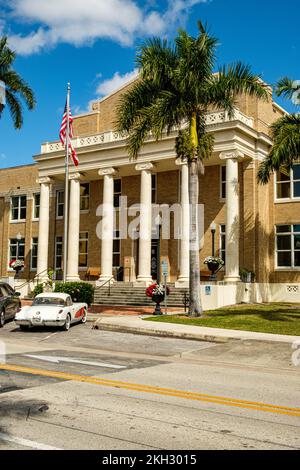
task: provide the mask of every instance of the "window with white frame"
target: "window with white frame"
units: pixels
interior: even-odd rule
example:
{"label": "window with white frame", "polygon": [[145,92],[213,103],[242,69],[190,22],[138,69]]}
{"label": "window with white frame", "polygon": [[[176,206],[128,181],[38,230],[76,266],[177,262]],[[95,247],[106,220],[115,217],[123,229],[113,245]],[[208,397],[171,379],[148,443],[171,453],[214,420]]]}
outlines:
{"label": "window with white frame", "polygon": [[55,241],[55,269],[62,269],[63,248],[63,237],[61,236],[56,236]]}
{"label": "window with white frame", "polygon": [[220,227],[219,237],[219,256],[224,262],[225,264],[226,258],[226,228],[225,224],[222,224],[218,227]]}
{"label": "window with white frame", "polygon": [[119,208],[120,206],[120,197],[122,193],[122,186],[121,179],[114,179],[114,206],[115,208]]}
{"label": "window with white frame", "polygon": [[290,169],[286,167],[281,167],[276,173],[275,182],[276,186],[275,197],[277,200],[284,199],[300,199],[300,163],[292,165]]}
{"label": "window with white frame", "polygon": [[79,237],[79,267],[87,267],[88,261],[88,232],[80,232]]}
{"label": "window with white frame", "polygon": [[275,233],[276,241],[275,245],[276,251],[276,262],[277,268],[300,268],[300,224],[296,224],[294,225],[277,225],[275,229]]}
{"label": "window with white frame", "polygon": [[11,220],[14,221],[18,221],[25,220],[26,218],[26,195],[21,195],[19,196],[15,196],[11,197]]}
{"label": "window with white frame", "polygon": [[17,239],[18,238],[14,238],[9,240],[9,263],[13,260],[19,259],[24,261],[25,255],[25,238]]}
{"label": "window with white frame", "polygon": [[113,267],[115,268],[120,266],[121,262],[121,246],[120,233],[118,230],[114,232],[113,247]]}
{"label": "window with white frame", "polygon": [[36,270],[37,268],[38,250],[38,237],[34,237],[32,238],[31,247],[31,270]]}
{"label": "window with white frame", "polygon": [[62,218],[64,214],[64,191],[62,190],[58,190],[56,193],[56,217],[58,218]]}
{"label": "window with white frame", "polygon": [[83,211],[87,211],[89,210],[90,192],[90,184],[88,183],[83,183],[81,184],[80,185],[80,210]]}
{"label": "window with white frame", "polygon": [[157,200],[157,176],[156,174],[152,174],[151,177],[151,181],[152,199],[152,204],[156,204]]}
{"label": "window with white frame", "polygon": [[220,199],[225,200],[226,198],[226,166],[220,166]]}
{"label": "window with white frame", "polygon": [[40,193],[37,193],[33,195],[33,219],[39,219],[40,207]]}

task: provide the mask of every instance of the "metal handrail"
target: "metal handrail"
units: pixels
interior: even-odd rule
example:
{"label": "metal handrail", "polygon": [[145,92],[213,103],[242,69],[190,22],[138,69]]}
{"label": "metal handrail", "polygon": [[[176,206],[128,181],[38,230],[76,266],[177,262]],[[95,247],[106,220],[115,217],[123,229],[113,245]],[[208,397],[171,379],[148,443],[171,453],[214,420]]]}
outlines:
{"label": "metal handrail", "polygon": [[131,267],[129,266],[120,266],[119,268],[115,268],[115,270],[118,269],[118,270],[115,275],[114,273],[114,279],[116,275],[117,277],[118,275],[118,274],[123,272],[124,274],[125,270],[129,270],[129,281],[127,282],[131,282]]}
{"label": "metal handrail", "polygon": [[61,270],[62,269],[58,268],[54,269],[50,267],[50,268],[45,269],[37,274],[32,278],[27,279],[24,283],[17,287],[20,289],[24,287],[24,286],[28,284],[32,281],[37,281],[37,283],[39,283],[39,279],[41,275],[49,271],[57,272]]}
{"label": "metal handrail", "polygon": [[109,297],[110,295],[110,281],[114,279],[114,276],[111,276],[110,278],[106,280],[103,284],[100,285],[102,286],[99,286],[100,289],[106,285],[108,282],[109,284],[108,283],[109,293]]}

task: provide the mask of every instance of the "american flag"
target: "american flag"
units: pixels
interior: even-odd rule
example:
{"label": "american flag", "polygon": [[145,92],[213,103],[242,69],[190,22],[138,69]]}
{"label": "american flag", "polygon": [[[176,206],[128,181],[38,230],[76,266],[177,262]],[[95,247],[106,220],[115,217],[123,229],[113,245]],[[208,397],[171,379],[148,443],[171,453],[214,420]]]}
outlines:
{"label": "american flag", "polygon": [[[61,143],[65,146],[66,142],[67,124],[67,120],[70,120],[69,121],[69,139],[73,138],[73,120],[70,108],[69,111],[69,118],[67,119],[67,102],[66,101],[64,112],[60,129],[59,136]],[[71,152],[71,155],[73,162],[75,166],[78,166],[79,161],[75,150],[72,145],[71,141],[70,139],[69,141],[69,148]]]}

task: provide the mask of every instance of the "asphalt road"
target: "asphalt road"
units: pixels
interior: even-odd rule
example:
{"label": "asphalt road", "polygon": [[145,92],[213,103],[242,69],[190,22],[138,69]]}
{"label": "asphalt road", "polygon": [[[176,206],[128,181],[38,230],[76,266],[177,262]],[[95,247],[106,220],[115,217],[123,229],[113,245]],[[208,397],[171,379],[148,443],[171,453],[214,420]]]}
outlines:
{"label": "asphalt road", "polygon": [[35,329],[22,333],[13,322],[0,329],[0,420],[0,449],[142,449],[147,450],[178,449],[300,449],[300,368],[293,365],[291,359],[292,351],[290,345],[247,341],[234,341],[224,344],[151,337],[93,330],[90,324],[73,326],[68,333],[53,329]]}

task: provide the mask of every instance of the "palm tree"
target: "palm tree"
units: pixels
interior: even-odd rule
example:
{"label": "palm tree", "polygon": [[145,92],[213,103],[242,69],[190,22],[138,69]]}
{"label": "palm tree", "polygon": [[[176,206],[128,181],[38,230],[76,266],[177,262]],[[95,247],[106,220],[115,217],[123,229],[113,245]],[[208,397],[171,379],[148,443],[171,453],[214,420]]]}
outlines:
{"label": "palm tree", "polygon": [[[260,165],[257,177],[260,184],[267,184],[272,173],[279,170],[281,166],[285,166],[290,169],[295,160],[299,159],[300,155],[300,114],[287,114],[275,122],[271,127],[271,134],[273,141],[273,146],[269,154]],[[288,99],[292,99],[296,105],[300,105],[300,82],[284,77],[277,83],[275,91],[277,96],[283,96]]]}
{"label": "palm tree", "polygon": [[173,45],[159,38],[149,39],[140,47],[136,59],[140,74],[139,78],[121,98],[118,110],[117,129],[128,133],[127,143],[130,159],[136,159],[141,148],[150,131],[158,141],[165,132],[169,133],[175,128],[183,128],[182,124],[186,122],[186,128],[180,130],[176,139],[176,155],[186,160],[189,168],[189,197],[191,210],[190,239],[190,298],[189,315],[199,317],[202,313],[200,294],[200,264],[198,243],[199,239],[198,226],[196,222],[199,188],[198,171],[204,171],[203,160],[212,156],[214,137],[206,133],[205,114],[210,108],[225,109],[231,118],[233,114],[236,94],[246,92],[261,98],[267,98],[267,90],[258,77],[252,74],[250,67],[239,62],[234,65],[220,68],[218,74],[214,73],[217,39],[211,36],[202,23],[198,22],[199,34],[195,38],[180,29]]}
{"label": "palm tree", "polygon": [[[15,128],[20,129],[23,123],[22,106],[19,96],[24,100],[29,110],[32,110],[35,105],[35,100],[33,92],[29,86],[26,83],[12,67],[14,61],[16,57],[15,52],[10,49],[7,44],[7,37],[2,37],[0,40],[0,81],[3,81],[5,85],[6,99]],[[0,111],[0,118],[1,116],[1,109]]]}

